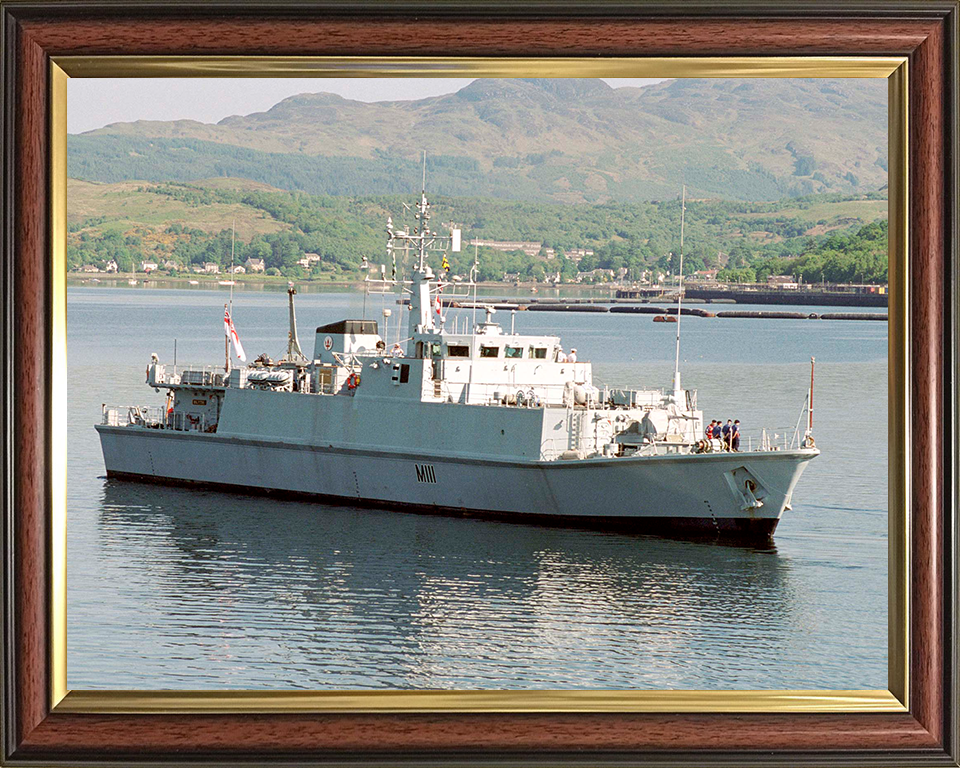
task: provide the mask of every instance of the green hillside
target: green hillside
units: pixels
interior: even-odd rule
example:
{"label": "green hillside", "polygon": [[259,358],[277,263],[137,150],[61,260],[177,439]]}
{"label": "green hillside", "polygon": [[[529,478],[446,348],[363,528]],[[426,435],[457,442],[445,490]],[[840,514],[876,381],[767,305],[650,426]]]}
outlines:
{"label": "green hillside", "polygon": [[[278,190],[248,181],[217,179],[195,184],[133,182],[97,184],[72,180],[68,187],[68,264],[73,268],[116,260],[122,271],[131,271],[143,260],[173,263],[172,272],[184,272],[203,262],[231,264],[231,228],[236,221],[235,260],[241,265],[249,258],[263,259],[271,272],[299,278],[358,279],[362,256],[375,265],[384,261],[384,223],[389,214],[397,224],[416,225],[406,207],[408,196],[324,196]],[[465,239],[536,242],[542,247],[535,256],[480,247],[480,279],[501,280],[506,273],[536,280],[559,274],[568,280],[596,270],[626,270],[626,278],[639,278],[645,270],[675,270],[674,253],[678,252],[680,202],[676,198],[652,203],[560,204],[437,196],[433,198],[433,226],[461,226]],[[713,267],[728,269],[731,279],[746,279],[749,269],[754,276],[796,269],[823,272],[826,279],[849,279],[843,275],[881,282],[886,280],[886,200],[876,193],[864,196],[820,195],[769,203],[687,200],[685,273]],[[454,273],[469,275],[474,253],[469,249],[449,257]],[[297,263],[308,253],[319,255],[308,270]],[[591,254],[568,258],[577,249],[592,250]],[[609,280],[609,275],[591,274],[589,280]]]}
{"label": "green hillside", "polygon": [[285,99],[266,112],[227,118],[214,125],[188,121],[122,123],[68,138],[68,175],[90,181],[192,181],[212,177],[242,177],[284,189],[331,195],[407,194],[419,190],[421,150],[427,149],[431,191],[444,195],[565,203],[635,202],[671,198],[684,180],[692,196],[757,201],[832,192],[853,195],[880,189],[886,184],[886,84],[879,80],[732,79],[674,80],[643,88],[612,88],[599,79],[477,80],[454,94],[406,102],[360,103],[327,93],[305,94]]}
{"label": "green hillside", "polygon": [[[219,201],[212,198],[206,204],[190,204],[169,196],[159,196],[140,182],[127,182],[109,185],[97,184],[70,179],[67,186],[68,208],[68,227],[78,226],[92,219],[101,220],[97,228],[101,232],[115,231],[124,233],[134,229],[150,232],[161,231],[173,222],[185,228],[197,229],[212,233],[235,227],[238,239],[248,240],[257,234],[274,233],[291,227],[273,219],[268,213],[237,202]],[[234,190],[273,190],[266,185],[248,183],[231,185]]]}

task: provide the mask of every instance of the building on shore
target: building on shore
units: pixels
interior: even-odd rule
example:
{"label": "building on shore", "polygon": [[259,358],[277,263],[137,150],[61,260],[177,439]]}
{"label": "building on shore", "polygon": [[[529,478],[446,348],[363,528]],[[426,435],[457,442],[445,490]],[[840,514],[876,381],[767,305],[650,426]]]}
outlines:
{"label": "building on shore", "polygon": [[594,255],[593,249],[577,248],[565,250],[563,255],[569,260],[578,263],[585,257]]}
{"label": "building on shore", "polygon": [[609,282],[614,280],[615,275],[615,271],[612,269],[597,268],[592,270],[580,273],[577,277],[577,282]]}
{"label": "building on shore", "polygon": [[717,279],[718,269],[710,269],[708,270],[698,270],[686,279],[691,282],[706,283],[717,283],[716,277]]}
{"label": "building on shore", "polygon": [[794,276],[787,275],[770,275],[767,279],[767,283],[768,287],[789,290],[795,290],[799,288],[799,284]]}
{"label": "building on shore", "polygon": [[542,243],[538,242],[514,241],[501,241],[481,239],[474,239],[469,241],[469,245],[480,247],[486,247],[505,252],[521,251],[529,256],[537,256],[540,252],[542,248]]}

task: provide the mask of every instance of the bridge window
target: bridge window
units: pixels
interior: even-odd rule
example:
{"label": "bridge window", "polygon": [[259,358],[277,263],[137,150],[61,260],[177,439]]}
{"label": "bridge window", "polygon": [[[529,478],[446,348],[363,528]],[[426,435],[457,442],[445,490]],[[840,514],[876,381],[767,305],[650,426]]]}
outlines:
{"label": "bridge window", "polygon": [[507,346],[504,348],[505,354],[505,358],[523,358],[523,352],[522,347],[515,347]]}
{"label": "bridge window", "polygon": [[455,345],[447,344],[447,353],[448,357],[469,357],[469,347],[465,345]]}
{"label": "bridge window", "polygon": [[547,348],[540,348],[530,347],[530,357],[536,359],[546,359],[547,354]]}
{"label": "bridge window", "polygon": [[480,351],[480,357],[485,358],[494,358],[498,357],[499,353],[499,347],[495,346],[481,346]]}

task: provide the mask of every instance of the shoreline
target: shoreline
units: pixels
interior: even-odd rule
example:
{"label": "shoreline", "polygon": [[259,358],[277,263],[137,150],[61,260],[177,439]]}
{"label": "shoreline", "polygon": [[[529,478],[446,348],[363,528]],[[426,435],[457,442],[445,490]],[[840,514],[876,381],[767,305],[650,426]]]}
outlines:
{"label": "shoreline", "polygon": [[[674,296],[631,299],[615,298],[614,291],[574,285],[548,289],[546,294],[534,293],[514,283],[483,283],[475,305],[468,293],[467,297],[450,295],[442,301],[446,307],[470,309],[483,304],[490,304],[501,310],[518,310],[548,312],[578,312],[653,315],[654,322],[676,322],[676,314],[713,318],[801,319],[888,321],[888,314],[863,311],[822,313],[775,310],[737,309],[735,301],[692,300],[680,309]],[[96,280],[68,278],[68,287],[149,288],[163,287],[181,289],[186,286],[202,290],[222,290],[230,288],[210,278],[191,287],[185,278],[143,279],[122,277]],[[306,281],[297,285],[306,293],[319,293],[326,289],[335,292],[363,293],[363,281]],[[248,290],[261,290],[270,285],[282,290],[290,281],[271,277],[270,281],[237,281],[233,287],[241,286]],[[712,310],[698,309],[694,305],[710,306]],[[137,279],[137,285],[129,285],[129,279]],[[719,310],[721,306],[732,307],[727,311]],[[577,295],[563,297],[564,293]]]}
{"label": "shoreline", "polygon": [[[217,289],[231,287],[220,282],[231,278],[227,276],[194,275],[179,277],[168,276],[152,277],[147,273],[67,273],[67,286],[131,287],[128,281],[135,280],[137,286],[161,287],[165,286],[176,287],[212,288]],[[233,277],[234,289],[243,289],[274,287],[286,289],[289,283],[294,283],[297,287],[351,289],[363,292],[365,283],[362,279],[342,280],[330,280],[310,278],[294,279],[282,276]],[[576,293],[593,292],[612,295],[623,286],[612,284],[565,284],[557,286],[533,282],[516,282],[487,281],[477,284],[480,290],[495,289],[499,291],[514,290],[529,292],[534,296],[545,293],[557,295],[565,290]],[[196,281],[198,285],[192,285],[190,281]],[[450,283],[455,286],[467,284]]]}

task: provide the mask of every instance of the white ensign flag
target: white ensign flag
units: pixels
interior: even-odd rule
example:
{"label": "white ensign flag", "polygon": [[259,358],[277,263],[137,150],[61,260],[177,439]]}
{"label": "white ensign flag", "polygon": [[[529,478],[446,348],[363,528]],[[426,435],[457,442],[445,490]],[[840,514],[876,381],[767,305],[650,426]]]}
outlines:
{"label": "white ensign flag", "polygon": [[225,305],[224,323],[225,333],[227,337],[231,340],[237,356],[243,363],[247,360],[240,340],[229,313],[227,306]]}

